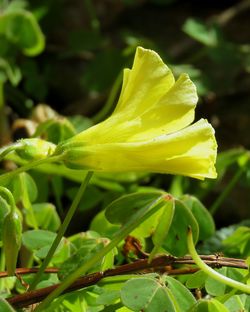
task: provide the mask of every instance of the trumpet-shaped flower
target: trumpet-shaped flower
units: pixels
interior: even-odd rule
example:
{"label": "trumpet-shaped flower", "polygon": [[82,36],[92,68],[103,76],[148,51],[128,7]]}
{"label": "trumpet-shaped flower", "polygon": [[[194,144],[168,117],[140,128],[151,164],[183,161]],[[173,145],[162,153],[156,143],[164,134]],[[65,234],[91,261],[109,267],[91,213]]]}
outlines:
{"label": "trumpet-shaped flower", "polygon": [[66,141],[61,143],[57,148],[55,154],[63,154],[65,163],[72,167],[78,167],[90,170],[111,172],[134,171],[145,171],[186,175],[200,179],[216,177],[215,163],[217,147],[213,128],[206,120],[202,119],[191,125],[194,119],[194,111],[198,100],[195,86],[186,74],[182,74],[176,82],[171,70],[163,62],[156,52],[138,47],[136,53],[132,69],[125,69],[122,88],[118,103],[112,115],[104,121],[78,134]]}

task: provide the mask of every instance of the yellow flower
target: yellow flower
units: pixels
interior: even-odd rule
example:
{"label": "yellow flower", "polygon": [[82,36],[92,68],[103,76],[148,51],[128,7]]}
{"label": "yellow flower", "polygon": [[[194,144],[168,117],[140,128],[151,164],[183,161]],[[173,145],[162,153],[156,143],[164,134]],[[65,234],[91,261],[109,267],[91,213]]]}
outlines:
{"label": "yellow flower", "polygon": [[124,69],[123,85],[118,103],[112,115],[104,121],[76,135],[65,142],[61,143],[56,150],[55,154],[63,154],[65,163],[72,167],[78,167],[95,171],[115,172],[132,171],[146,171],[162,173],[180,174],[200,179],[217,177],[214,165],[216,159],[217,147],[213,128],[206,120],[202,119],[192,125],[194,118],[194,111],[198,100],[195,86],[186,74],[182,74],[176,82],[171,71],[163,62],[156,52],[138,47],[136,53],[132,69]]}

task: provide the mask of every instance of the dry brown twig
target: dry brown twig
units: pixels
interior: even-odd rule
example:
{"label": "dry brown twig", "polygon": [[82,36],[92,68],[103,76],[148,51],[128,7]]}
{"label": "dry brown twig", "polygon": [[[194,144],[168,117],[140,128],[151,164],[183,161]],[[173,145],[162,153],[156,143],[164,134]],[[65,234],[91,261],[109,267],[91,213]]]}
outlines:
{"label": "dry brown twig", "polygon": [[[171,275],[189,274],[196,272],[198,268],[188,266],[194,264],[194,262],[190,256],[178,257],[180,258],[166,255],[161,255],[156,257],[149,264],[148,259],[141,259],[131,263],[119,266],[113,269],[109,269],[103,272],[98,272],[86,275],[76,280],[65,292],[69,292],[96,284],[106,277],[142,272],[159,272]],[[57,284],[55,285],[20,294],[7,299],[8,301],[13,307],[18,308],[26,307],[30,305],[41,301],[61,284]],[[200,255],[201,259],[208,265],[215,268],[223,267],[224,266],[245,269],[249,268],[243,259],[229,258],[217,255]],[[37,269],[29,269],[21,268],[16,271],[19,275],[37,272]],[[57,273],[59,269],[53,268],[48,268],[45,273]],[[187,267],[175,268],[174,265],[188,265]],[[0,272],[0,277],[7,276],[5,272]]]}

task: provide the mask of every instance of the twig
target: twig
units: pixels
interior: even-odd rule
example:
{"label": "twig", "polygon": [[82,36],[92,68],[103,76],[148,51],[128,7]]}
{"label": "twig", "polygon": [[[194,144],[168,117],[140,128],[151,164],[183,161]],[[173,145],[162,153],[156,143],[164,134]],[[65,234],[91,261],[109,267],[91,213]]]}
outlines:
{"label": "twig", "polygon": [[[15,270],[15,274],[18,275],[24,275],[33,273],[37,273],[39,269],[40,268],[18,268]],[[47,268],[44,273],[48,273],[49,274],[54,273],[58,273],[59,269],[57,268]],[[8,273],[6,272],[0,272],[0,278],[8,277]]]}
{"label": "twig", "polygon": [[249,0],[245,0],[238,3],[236,5],[229,8],[216,17],[216,22],[222,26],[226,25],[227,24],[234,18],[238,15],[245,11],[250,9],[250,2]]}
{"label": "twig", "polygon": [[[96,284],[103,278],[108,277],[131,273],[139,272],[147,270],[159,271],[160,270],[170,275],[188,274],[196,272],[198,269],[193,267],[181,268],[174,268],[171,266],[178,264],[194,264],[194,262],[190,256],[186,256],[177,258],[172,256],[164,255],[153,258],[152,263],[148,263],[148,259],[141,259],[131,263],[119,266],[113,269],[109,269],[103,272],[98,272],[84,276],[76,280],[64,293],[83,288]],[[18,308],[26,307],[30,305],[41,301],[60,285],[60,283],[55,285],[35,290],[9,298],[8,301],[13,307]],[[248,268],[244,260],[240,259],[222,257],[217,255],[203,255],[199,257],[208,265],[216,268],[226,266],[244,269]],[[19,269],[19,274],[27,274],[27,269]]]}

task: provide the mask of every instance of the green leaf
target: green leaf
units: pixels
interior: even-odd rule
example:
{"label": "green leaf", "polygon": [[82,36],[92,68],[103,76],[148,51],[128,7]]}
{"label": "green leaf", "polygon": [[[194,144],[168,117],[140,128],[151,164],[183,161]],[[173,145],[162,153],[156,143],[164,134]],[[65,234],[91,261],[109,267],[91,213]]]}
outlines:
{"label": "green leaf", "polygon": [[[87,261],[97,252],[105,246],[109,241],[107,238],[102,238],[98,233],[91,231],[83,233],[79,233],[68,238],[72,245],[73,252],[67,260],[61,265],[59,275],[60,279],[63,279],[67,276],[73,271],[77,269],[80,265]],[[113,267],[114,261],[114,257],[117,251],[113,249],[108,253],[105,256],[94,268],[92,268],[91,272],[96,271],[103,271],[109,268]]]}
{"label": "green leaf", "polygon": [[81,232],[69,237],[68,240],[71,242],[75,249],[76,250],[80,248],[85,245],[95,245],[98,239],[101,238],[100,234],[94,231],[89,231],[85,232]]}
{"label": "green leaf", "polygon": [[231,312],[221,303],[215,299],[208,300],[202,299],[203,300],[199,300],[196,305],[195,305],[187,312]]}
{"label": "green leaf", "polygon": [[101,235],[105,237],[111,237],[120,227],[119,225],[115,225],[110,223],[105,216],[105,212],[104,210],[95,215],[90,225],[90,230],[98,232]]}
{"label": "green leaf", "polygon": [[7,12],[0,16],[0,33],[3,33],[10,42],[17,45],[23,52],[25,54],[29,56],[34,56],[42,52],[44,48],[45,44],[45,40],[41,30],[33,14],[27,11],[23,10],[14,10],[16,11]]}
{"label": "green leaf", "polygon": [[116,248],[113,249],[105,255],[105,256],[102,261],[101,266],[101,271],[106,271],[104,270],[110,269],[114,267],[114,259],[117,254],[118,253]]}
{"label": "green leaf", "polygon": [[20,81],[22,77],[21,71],[20,70],[18,66],[9,60],[4,59],[0,57],[0,71],[3,71],[4,75],[6,75],[6,76],[13,86],[17,86]]}
{"label": "green leaf", "polygon": [[85,130],[94,125],[93,121],[91,119],[81,115],[73,115],[75,116],[71,116],[67,117],[67,118],[73,126],[77,133],[79,133]]}
{"label": "green leaf", "polygon": [[15,311],[12,307],[5,299],[0,297],[0,311],[3,312],[15,312]]}
{"label": "green leaf", "polygon": [[222,242],[225,247],[225,251],[231,254],[240,255],[245,258],[249,256],[250,256],[250,227],[242,226],[240,226],[232,235],[223,240],[223,242]]}
{"label": "green leaf", "polygon": [[[222,283],[210,277],[208,277],[205,282],[205,288],[208,294],[212,296],[219,296],[223,295],[231,290],[232,289],[225,284],[222,284]],[[219,273],[232,279],[241,282],[243,282],[243,276],[239,270],[234,268],[224,267],[220,269],[218,269],[218,271]]]}
{"label": "green leaf", "polygon": [[194,297],[191,293],[182,283],[175,279],[169,276],[166,277],[167,287],[170,289],[179,305],[181,311],[187,311],[192,305],[196,303],[196,301]]}
{"label": "green leaf", "polygon": [[191,37],[203,44],[207,46],[213,47],[217,45],[219,39],[218,36],[218,31],[216,27],[212,26],[208,27],[206,24],[194,19],[190,18],[184,23],[182,30]]}
{"label": "green leaf", "polygon": [[110,305],[114,303],[120,298],[120,290],[104,290],[98,298],[97,297],[96,304],[99,305]]}
{"label": "green leaf", "polygon": [[34,137],[40,136],[44,138],[45,137],[47,141],[57,144],[61,142],[62,141],[69,139],[71,137],[76,134],[74,127],[68,119],[66,118],[56,116],[52,119],[47,120],[42,123],[39,124],[34,135]]}
{"label": "green leaf", "polygon": [[56,236],[56,234],[50,231],[40,230],[31,230],[23,233],[22,239],[24,246],[28,249],[32,251],[41,249],[42,248],[49,245],[50,246],[53,242]]}
{"label": "green leaf", "polygon": [[228,167],[237,162],[239,158],[247,152],[243,149],[237,148],[239,149],[232,149],[219,153],[217,158],[216,165],[216,169],[218,173],[220,179],[221,179],[228,168]]}
{"label": "green leaf", "polygon": [[[60,226],[61,222],[54,205],[50,203],[37,203],[39,204],[34,204],[32,205],[35,218],[40,229],[47,230],[54,232],[56,232]],[[31,214],[27,211],[26,218],[26,223],[31,227],[33,227],[33,220]]]}
{"label": "green leaf", "polygon": [[193,215],[191,211],[179,200],[175,200],[175,212],[167,238],[163,246],[168,252],[176,256],[182,256],[186,254],[188,250],[186,240],[188,227],[191,227],[195,243],[197,242],[199,235],[199,229],[198,224]]}
{"label": "green leaf", "polygon": [[[94,254],[103,249],[104,245],[104,243],[100,241],[96,240],[89,240],[80,248],[61,265],[60,270],[58,274],[60,280],[63,280],[80,266],[91,258],[92,258]],[[92,272],[96,271],[100,271],[100,262],[98,265],[91,269]]]}
{"label": "green leaf", "polygon": [[[30,230],[32,231],[27,231],[23,233],[22,240],[24,246],[28,249],[33,252],[35,256],[41,259],[45,258],[56,236],[56,233],[48,231],[42,230]],[[69,258],[70,250],[70,242],[64,238],[63,238],[57,248],[52,260],[53,264],[57,266],[63,262],[68,258]]]}
{"label": "green leaf", "polygon": [[199,225],[199,240],[204,240],[212,236],[215,232],[215,225],[212,217],[208,210],[204,207],[204,206],[196,197],[188,195],[183,195],[180,199],[191,211]]}
{"label": "green leaf", "polygon": [[12,0],[12,1],[8,3],[6,7],[4,8],[5,10],[5,12],[10,12],[22,9],[25,9],[27,6],[27,1],[25,0]]}
{"label": "green leaf", "polygon": [[149,260],[153,258],[160,249],[163,243],[167,237],[172,221],[174,215],[175,207],[175,202],[174,200],[171,196],[167,195],[165,196],[169,196],[168,201],[164,202],[163,206],[160,211],[162,212],[160,216],[159,217],[158,223],[152,236],[152,240],[154,244],[154,247],[152,252],[150,253]]}
{"label": "green leaf", "polygon": [[229,298],[224,304],[228,309],[231,312],[248,311],[250,311],[250,296],[245,294],[240,294],[242,295],[235,295]]}
{"label": "green leaf", "polygon": [[207,274],[200,270],[189,276],[186,282],[186,286],[191,289],[202,288],[204,287],[206,279],[207,279]]}
{"label": "green leaf", "polygon": [[139,239],[145,238],[151,236],[155,229],[159,221],[159,218],[163,210],[162,209],[165,203],[163,192],[157,191],[152,192],[147,192],[135,193],[123,196],[114,201],[108,206],[105,214],[108,220],[112,223],[118,224],[120,223],[125,224],[129,222],[138,218],[138,213],[143,215],[149,211],[154,207],[159,204],[159,209],[156,209],[154,213],[149,217],[139,224],[131,233],[131,235],[136,237]]}
{"label": "green leaf", "polygon": [[131,235],[136,237],[140,240],[144,238],[146,238],[151,237],[155,230],[159,222],[160,217],[163,211],[162,209],[164,206],[164,201],[162,204],[162,208],[161,208],[144,221],[139,225],[135,228],[135,229],[131,234]]}
{"label": "green leaf", "polygon": [[73,292],[60,296],[55,300],[46,308],[46,312],[75,312],[87,312],[85,311],[93,312],[88,308],[90,308],[85,298],[86,296],[86,290],[80,290],[76,292]]}
{"label": "green leaf", "polygon": [[[27,188],[27,191],[30,202],[34,202],[36,200],[38,193],[38,192],[35,181],[34,180],[28,173],[25,172],[20,175],[17,176],[14,180],[11,186],[11,187],[13,190],[13,194],[16,202],[20,200],[23,196],[23,187]],[[23,186],[22,184],[23,181]]]}
{"label": "green leaf", "polygon": [[[209,276],[206,280],[205,284],[205,288],[207,293],[213,296],[220,296],[225,294],[226,292],[227,285],[220,282],[210,277]],[[223,268],[218,270],[221,274],[226,275],[226,268]]]}
{"label": "green leaf", "polygon": [[125,283],[121,290],[121,299],[123,304],[130,309],[134,311],[138,311],[153,312],[157,311],[166,312],[174,312],[181,311],[176,309],[170,297],[171,295],[169,291],[160,282],[155,279],[150,278],[146,277],[138,278],[131,279]]}
{"label": "green leaf", "polygon": [[161,197],[163,193],[161,192],[151,192],[147,193],[134,193],[127,195],[125,195],[112,202],[105,210],[105,215],[108,221],[113,224],[120,224],[122,225],[128,222],[139,210],[144,209],[149,209],[153,203],[157,201]]}
{"label": "green leaf", "polygon": [[[237,224],[232,225],[227,227],[224,227],[217,231],[215,233],[212,237],[203,242],[203,243],[199,248],[199,252],[209,254],[213,253],[218,252],[218,250],[225,253],[225,248],[226,250],[225,244],[224,246],[223,241],[229,237],[234,233],[236,229],[242,226],[246,226],[249,227],[250,225],[250,219],[245,219],[245,220]],[[228,248],[226,252],[228,257],[229,256],[238,256],[238,254],[239,250],[237,249],[236,255],[235,252],[235,248]]]}
{"label": "green leaf", "polygon": [[[45,174],[38,171],[32,171],[32,177],[34,180],[38,190],[43,190],[41,191],[43,192],[39,191],[36,199],[36,202],[44,202],[48,201],[49,195],[51,195],[52,190],[51,189],[51,185],[52,184],[54,180],[58,180],[61,178],[58,176],[50,176],[51,182],[51,184],[49,182],[48,184],[48,176],[45,175]],[[54,189],[53,190],[54,192]]]}

